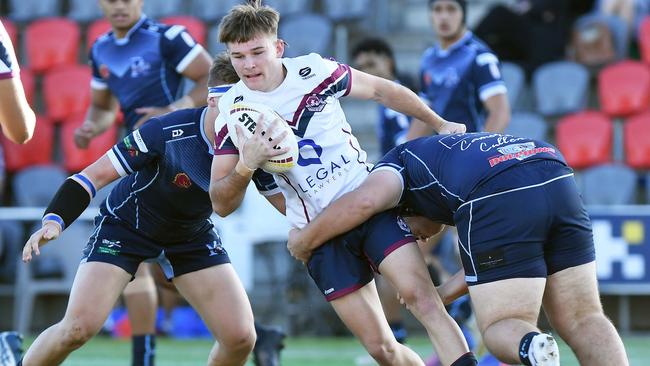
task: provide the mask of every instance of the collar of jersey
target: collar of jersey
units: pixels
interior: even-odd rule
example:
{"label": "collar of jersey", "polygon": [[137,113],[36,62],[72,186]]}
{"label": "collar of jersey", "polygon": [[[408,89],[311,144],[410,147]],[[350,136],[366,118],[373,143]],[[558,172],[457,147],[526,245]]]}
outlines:
{"label": "collar of jersey", "polygon": [[441,49],[439,44],[436,45],[436,55],[440,57],[447,57],[457,49],[463,46],[466,42],[468,40],[474,35],[471,31],[467,30],[463,36],[457,41],[445,50]]}
{"label": "collar of jersey", "polygon": [[127,44],[130,40],[130,37],[147,19],[146,15],[143,14],[141,17],[127,33],[124,38],[116,38],[114,32],[111,33],[114,41],[117,45],[123,45]]}
{"label": "collar of jersey", "polygon": [[214,155],[213,145],[212,144],[208,138],[205,132],[205,117],[208,107],[206,107],[202,110],[201,114],[199,127],[200,125],[200,132],[203,139],[208,146],[209,154]]}

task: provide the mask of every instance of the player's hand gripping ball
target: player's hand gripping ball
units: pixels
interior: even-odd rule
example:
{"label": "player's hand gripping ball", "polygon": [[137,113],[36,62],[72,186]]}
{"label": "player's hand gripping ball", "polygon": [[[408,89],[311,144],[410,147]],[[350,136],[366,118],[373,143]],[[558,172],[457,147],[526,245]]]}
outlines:
{"label": "player's hand gripping ball", "polygon": [[235,145],[241,150],[236,131],[235,126],[239,125],[247,138],[250,138],[254,133],[261,116],[263,115],[267,126],[276,120],[280,120],[273,133],[269,138],[276,138],[286,131],[286,136],[278,144],[274,146],[274,149],[288,148],[288,152],[273,157],[266,161],[262,167],[263,170],[273,173],[280,173],[285,172],[292,168],[298,160],[299,152],[297,141],[292,129],[284,119],[279,114],[269,107],[265,105],[257,103],[246,103],[240,102],[232,105],[229,109],[226,118],[228,132],[230,137]]}

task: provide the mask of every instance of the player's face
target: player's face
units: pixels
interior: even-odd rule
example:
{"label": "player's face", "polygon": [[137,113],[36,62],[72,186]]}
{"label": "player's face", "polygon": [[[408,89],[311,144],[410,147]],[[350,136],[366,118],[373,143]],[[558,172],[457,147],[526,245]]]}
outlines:
{"label": "player's face", "polygon": [[415,237],[420,240],[425,240],[431,237],[440,232],[442,225],[431,220],[423,216],[405,216],[403,218],[406,223]]}
{"label": "player's face", "polygon": [[363,72],[376,76],[391,80],[395,78],[392,71],[392,61],[388,56],[373,52],[363,52],[358,54],[354,61],[355,68]]}
{"label": "player's face", "polygon": [[281,84],[284,79],[283,66],[280,58],[284,50],[284,42],[271,35],[260,35],[247,42],[239,43],[228,43],[228,49],[233,67],[240,78],[249,89],[266,92],[271,91]]}
{"label": "player's face", "polygon": [[463,11],[459,4],[454,1],[442,0],[434,2],[431,6],[431,16],[434,30],[439,38],[445,40],[456,38],[463,28]]}
{"label": "player's face", "polygon": [[138,21],[142,13],[143,0],[99,0],[99,4],[106,18],[111,24],[114,29],[119,30],[128,30]]}

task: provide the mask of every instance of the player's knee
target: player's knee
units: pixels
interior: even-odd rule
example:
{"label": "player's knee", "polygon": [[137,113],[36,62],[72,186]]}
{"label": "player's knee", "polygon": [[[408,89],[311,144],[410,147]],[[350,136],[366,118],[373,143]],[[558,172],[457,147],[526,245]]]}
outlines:
{"label": "player's knee", "polygon": [[230,351],[236,353],[243,353],[247,354],[251,352],[254,346],[257,336],[253,326],[246,326],[229,332],[218,339],[220,346],[226,348]]}
{"label": "player's knee", "polygon": [[425,286],[421,287],[416,283],[414,283],[399,289],[399,295],[404,303],[410,311],[424,314],[438,311],[442,313],[444,309],[441,302],[436,303],[435,299],[427,289],[430,288]]}
{"label": "player's knee", "polygon": [[397,351],[397,343],[388,340],[379,341],[373,342],[366,344],[366,348],[369,354],[380,364],[389,364],[394,358],[395,354]]}
{"label": "player's knee", "polygon": [[565,316],[559,319],[556,318],[555,321],[551,321],[551,325],[555,328],[562,338],[569,341],[573,338],[582,336],[584,328],[593,326],[595,324],[606,322],[611,322],[606,316],[601,309],[584,309],[570,314],[573,316]]}
{"label": "player's knee", "polygon": [[60,339],[63,346],[67,349],[76,349],[82,346],[94,336],[98,332],[99,328],[94,326],[90,323],[82,321],[74,321],[70,322],[62,323],[60,325],[62,329],[62,335]]}

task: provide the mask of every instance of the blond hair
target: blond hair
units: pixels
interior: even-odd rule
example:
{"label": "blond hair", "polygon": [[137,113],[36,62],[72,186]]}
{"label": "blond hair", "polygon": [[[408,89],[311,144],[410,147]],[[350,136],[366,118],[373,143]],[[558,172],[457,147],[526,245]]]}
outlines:
{"label": "blond hair", "polygon": [[261,0],[254,0],[246,4],[238,5],[232,8],[228,14],[221,21],[219,27],[219,41],[225,44],[230,43],[242,43],[247,42],[259,35],[272,35],[277,37],[278,24],[280,19],[279,13],[274,9],[268,6],[261,5]]}
{"label": "blond hair", "polygon": [[221,52],[214,58],[211,66],[209,72],[207,84],[208,87],[212,87],[227,84],[232,84],[237,83],[240,79],[233,66],[227,53],[225,52]]}

